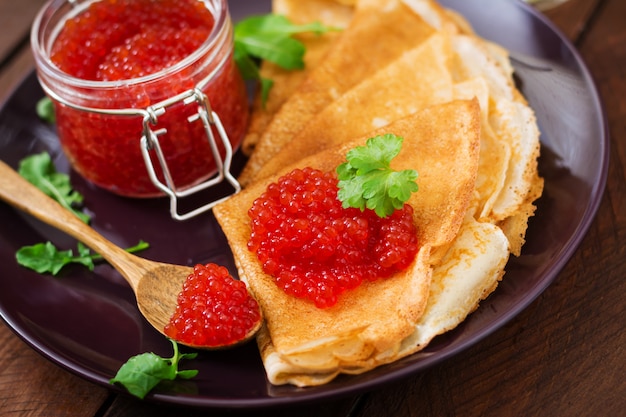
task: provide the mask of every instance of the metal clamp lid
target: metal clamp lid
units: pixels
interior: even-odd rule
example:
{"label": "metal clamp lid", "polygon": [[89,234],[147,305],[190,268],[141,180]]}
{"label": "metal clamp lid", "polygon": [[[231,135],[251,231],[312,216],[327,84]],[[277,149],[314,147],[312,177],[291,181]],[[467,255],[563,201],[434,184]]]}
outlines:
{"label": "metal clamp lid", "polygon": [[[218,115],[212,111],[208,98],[199,88],[187,91],[153,106],[148,107],[143,122],[143,135],[141,139],[141,151],[152,183],[170,198],[170,212],[172,217],[177,220],[185,220],[207,211],[220,202],[241,190],[241,186],[230,172],[233,153],[230,142]],[[155,125],[159,116],[165,113],[167,107],[179,102],[188,105],[198,103],[198,113],[188,118],[189,123],[199,120],[203,123],[204,128],[218,172],[212,177],[201,183],[182,191],[178,191],[173,181],[158,139],[159,135],[165,133],[165,129],[153,131],[150,125]],[[206,204],[184,214],[178,214],[178,200],[222,183],[225,179],[232,186],[234,191],[229,195]],[[161,182],[157,176],[150,154],[151,151],[155,153],[165,179],[165,183]],[[215,126],[220,140],[225,152],[223,159],[220,155],[216,139],[211,126]]]}
{"label": "metal clamp lid", "polygon": [[[40,82],[46,94],[54,100],[73,109],[101,114],[125,116],[139,116],[143,118],[143,131],[140,141],[141,152],[151,181],[157,188],[168,196],[170,200],[170,214],[174,220],[187,220],[209,210],[220,202],[241,191],[241,187],[230,171],[233,155],[232,147],[224,128],[217,114],[212,111],[208,98],[199,87],[189,90],[143,109],[128,108],[124,109],[105,109],[88,107],[72,103],[61,97],[49,88],[44,82]],[[178,190],[172,179],[164,154],[159,143],[158,136],[166,132],[165,129],[153,130],[151,126],[156,125],[158,118],[166,112],[166,108],[180,102],[186,105],[197,104],[197,113],[187,118],[189,123],[200,120],[203,124],[207,139],[216,165],[217,171],[212,177],[196,185],[184,190]],[[230,194],[184,213],[179,213],[179,200],[227,181],[234,190]],[[164,175],[165,182],[161,181],[158,177],[150,155],[153,151]],[[220,154],[216,138],[213,132],[212,125],[216,129],[220,141],[224,149],[224,158]]]}

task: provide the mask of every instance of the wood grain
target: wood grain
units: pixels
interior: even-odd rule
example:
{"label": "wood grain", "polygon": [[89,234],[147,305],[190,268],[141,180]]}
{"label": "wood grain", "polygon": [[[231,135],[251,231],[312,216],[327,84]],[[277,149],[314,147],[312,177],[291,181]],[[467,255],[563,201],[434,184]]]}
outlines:
{"label": "wood grain", "polygon": [[[421,416],[581,416],[585,415],[622,416],[626,407],[626,333],[624,329],[626,279],[626,118],[626,2],[622,0],[571,0],[545,14],[576,44],[590,70],[604,102],[611,139],[611,159],[606,191],[597,216],[577,251],[553,284],[525,310],[508,324],[465,352],[429,370],[358,398],[352,398],[282,410],[269,410],[253,413],[189,411],[142,402],[128,397],[109,394],[107,390],[80,379],[42,358],[11,332],[4,324],[0,324],[0,416],[96,416],[100,417],[205,415],[216,416],[323,416],[336,417]],[[4,18],[0,40],[0,56],[11,50],[27,31],[33,5],[42,1],[0,2],[0,19]],[[21,48],[0,71],[0,100],[30,65],[28,47],[21,41]],[[6,19],[7,11],[22,7],[25,18]],[[9,24],[15,24],[11,34],[7,29]]]}
{"label": "wood grain", "polygon": [[12,55],[28,44],[28,38],[31,24],[36,14],[45,0],[21,0],[17,1],[0,1],[0,65],[10,59]]}
{"label": "wood grain", "polygon": [[575,41],[582,35],[589,25],[593,24],[592,17],[596,10],[600,7],[602,0],[567,0],[566,2],[552,9],[547,10],[544,14],[558,27],[559,27],[570,40]]}
{"label": "wood grain", "polygon": [[48,417],[53,416],[94,416],[109,394],[106,390],[75,376],[46,360],[19,340],[3,323],[0,327],[0,413],[3,417],[16,416]]}
{"label": "wood grain", "polygon": [[111,405],[104,417],[136,417],[140,416],[161,417],[237,417],[235,416],[273,417],[343,417],[351,415],[352,410],[356,407],[356,400],[349,399],[332,401],[327,403],[315,404],[305,407],[300,406],[293,408],[270,409],[252,412],[245,412],[234,410],[213,410],[207,413],[207,410],[189,409],[183,410],[179,407],[150,404],[143,403],[138,400],[126,397],[118,397]]}
{"label": "wood grain", "polygon": [[34,66],[34,59],[29,47],[24,48],[7,63],[4,68],[0,68],[0,104],[9,97],[15,87],[27,74],[31,72]]}

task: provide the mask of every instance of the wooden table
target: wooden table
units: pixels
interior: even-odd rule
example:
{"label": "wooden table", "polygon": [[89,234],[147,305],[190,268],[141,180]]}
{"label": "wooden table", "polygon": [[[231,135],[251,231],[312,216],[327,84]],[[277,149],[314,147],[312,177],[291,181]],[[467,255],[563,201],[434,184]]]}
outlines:
{"label": "wooden table", "polygon": [[[626,335],[624,331],[626,276],[626,2],[622,0],[573,0],[546,13],[574,43],[586,61],[596,81],[606,108],[611,136],[611,161],[606,192],[595,221],[574,256],[553,284],[525,310],[506,326],[457,356],[427,371],[365,395],[302,408],[249,413],[258,416],[348,416],[355,417],[394,416],[578,416],[587,415],[610,416],[624,415],[626,407]],[[4,325],[0,323],[0,416],[173,416],[181,414],[181,410],[151,404],[112,394],[104,388],[85,381],[48,362],[28,347]],[[43,0],[0,1],[0,101],[6,98],[12,89],[33,66],[28,41],[29,27]],[[233,415],[208,411],[184,415]]]}

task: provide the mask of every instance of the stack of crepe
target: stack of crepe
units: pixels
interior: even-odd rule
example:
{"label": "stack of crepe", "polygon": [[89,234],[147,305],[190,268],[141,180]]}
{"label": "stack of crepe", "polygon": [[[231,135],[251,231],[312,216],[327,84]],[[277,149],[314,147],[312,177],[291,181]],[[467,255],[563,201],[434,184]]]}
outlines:
{"label": "stack of crepe", "polygon": [[[466,20],[431,0],[274,0],[274,10],[298,22],[320,21],[345,29],[315,38],[301,38],[311,48],[305,71],[289,74],[267,63],[263,67],[264,75],[277,81],[267,106],[256,103],[245,148],[250,157],[240,179],[245,189],[213,210],[229,241],[242,280],[246,281],[262,307],[266,323],[257,339],[269,381],[273,384],[320,385],[342,373],[357,374],[399,359],[424,348],[434,337],[456,327],[497,287],[510,254],[520,255],[529,217],[534,214],[534,202],[541,194],[544,185],[537,172],[539,133],[533,112],[515,86],[506,50],[475,35]],[[419,189],[411,198],[420,247],[412,266],[388,279],[368,282],[343,295],[332,308],[318,309],[312,303],[286,295],[263,270],[254,253],[246,249],[250,233],[248,209],[269,184],[296,167],[312,167],[332,172],[344,160],[347,151],[384,132],[404,137],[402,150],[392,163],[394,169],[417,169]]]}

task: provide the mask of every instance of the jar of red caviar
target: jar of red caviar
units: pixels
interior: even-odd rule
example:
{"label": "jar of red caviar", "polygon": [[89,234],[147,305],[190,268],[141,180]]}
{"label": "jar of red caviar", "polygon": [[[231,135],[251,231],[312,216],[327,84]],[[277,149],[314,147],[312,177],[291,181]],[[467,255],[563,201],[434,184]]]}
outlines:
{"label": "jar of red caviar", "polygon": [[233,150],[237,148],[244,134],[248,118],[248,106],[245,86],[233,59],[232,27],[226,0],[106,0],[94,1],[50,0],[35,18],[31,37],[40,84],[54,103],[58,134],[63,149],[75,170],[96,185],[123,196],[144,197],[182,193],[222,179],[226,170],[227,180],[236,182],[228,172]]}

